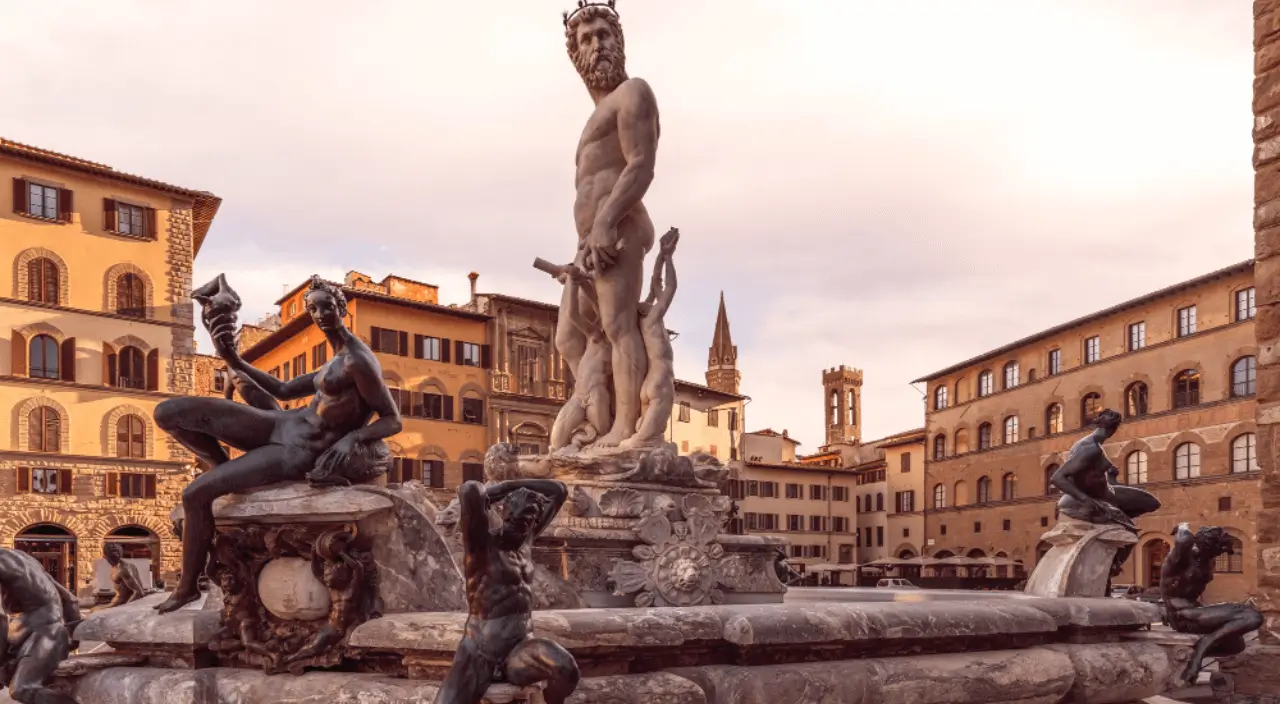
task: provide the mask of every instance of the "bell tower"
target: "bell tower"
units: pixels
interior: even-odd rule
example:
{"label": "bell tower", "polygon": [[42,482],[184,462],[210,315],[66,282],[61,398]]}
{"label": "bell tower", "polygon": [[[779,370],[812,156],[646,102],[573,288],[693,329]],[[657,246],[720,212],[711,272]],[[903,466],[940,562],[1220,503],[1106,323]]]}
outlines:
{"label": "bell tower", "polygon": [[713,341],[709,351],[708,368],[706,374],[707,386],[718,391],[735,394],[739,393],[741,375],[736,366],[738,351],[732,340],[726,310],[723,291],[722,291],[714,330]]}
{"label": "bell tower", "polygon": [[822,379],[824,390],[826,445],[841,443],[861,444],[861,389],[863,378],[863,370],[842,366],[824,370]]}

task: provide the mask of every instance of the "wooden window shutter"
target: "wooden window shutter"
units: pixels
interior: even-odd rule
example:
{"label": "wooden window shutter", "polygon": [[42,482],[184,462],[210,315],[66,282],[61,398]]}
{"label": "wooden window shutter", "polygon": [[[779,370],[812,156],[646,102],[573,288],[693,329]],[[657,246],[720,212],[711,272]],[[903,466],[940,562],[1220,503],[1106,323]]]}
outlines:
{"label": "wooden window shutter", "polygon": [[159,390],[159,358],[158,349],[153,349],[147,354],[146,367],[146,389],[154,391]]}
{"label": "wooden window shutter", "polygon": [[414,351],[413,355],[415,359],[422,359],[424,356],[424,336],[415,333],[414,338]]}
{"label": "wooden window shutter", "polygon": [[460,365],[464,363],[463,345],[464,345],[463,341],[459,340],[454,342],[454,351],[455,363]]}
{"label": "wooden window shutter", "polygon": [[397,352],[398,355],[403,356],[408,356],[408,333],[405,331],[399,331],[399,342]]}
{"label": "wooden window shutter", "polygon": [[454,398],[450,395],[443,395],[443,407],[442,420],[450,421],[454,421]]}
{"label": "wooden window shutter", "polygon": [[72,492],[72,473],[70,469],[58,469],[59,493],[66,495],[70,495]]}
{"label": "wooden window shutter", "polygon": [[145,208],[144,211],[146,237],[153,239],[157,239],[157,225],[156,210],[153,208]]}
{"label": "wooden window shutter", "polygon": [[106,476],[106,483],[107,485],[106,492],[108,496],[120,496],[120,490],[119,473],[115,472],[108,472]]}
{"label": "wooden window shutter", "polygon": [[392,458],[388,471],[388,484],[396,484],[401,483],[401,458]]}
{"label": "wooden window shutter", "polygon": [[58,198],[58,204],[59,208],[58,217],[59,221],[70,223],[72,220],[72,213],[74,212],[73,203],[73,192],[69,189],[59,189]]}
{"label": "wooden window shutter", "polygon": [[156,498],[157,492],[157,477],[153,474],[147,474],[145,477],[145,498],[152,499]]}
{"label": "wooden window shutter", "polygon": [[117,355],[113,346],[108,343],[104,343],[102,360],[103,358],[102,383],[105,385],[114,386],[117,381]]}
{"label": "wooden window shutter", "polygon": [[103,200],[104,222],[104,229],[109,232],[118,232],[118,227],[117,217],[118,217],[116,200],[107,198]]}
{"label": "wooden window shutter", "polygon": [[444,488],[444,462],[440,460],[430,460],[429,462],[431,469],[430,485],[434,488]]}
{"label": "wooden window shutter", "polygon": [[15,376],[24,376],[28,374],[27,356],[28,354],[28,344],[25,336],[16,330],[12,330],[12,348],[11,355],[12,365],[11,374]]}
{"label": "wooden window shutter", "polygon": [[441,360],[443,363],[447,363],[451,362],[451,341],[446,338],[442,338],[440,344],[441,356]]}
{"label": "wooden window shutter", "polygon": [[17,492],[22,493],[26,493],[30,492],[31,478],[31,468],[27,467],[17,467],[15,471],[16,473],[16,482]]}
{"label": "wooden window shutter", "polygon": [[381,334],[380,336],[381,329],[377,327],[371,327],[370,344],[371,350],[375,352],[381,352],[380,346]]}
{"label": "wooden window shutter", "polygon": [[492,361],[491,346],[486,344],[481,346],[481,364],[482,368],[488,369],[492,368]]}
{"label": "wooden window shutter", "polygon": [[19,178],[13,178],[13,212],[17,213],[26,214],[29,207],[29,190],[27,182],[23,179]]}
{"label": "wooden window shutter", "polygon": [[76,338],[72,337],[65,339],[61,346],[61,360],[60,368],[62,381],[76,382],[76,361],[77,357],[76,342]]}

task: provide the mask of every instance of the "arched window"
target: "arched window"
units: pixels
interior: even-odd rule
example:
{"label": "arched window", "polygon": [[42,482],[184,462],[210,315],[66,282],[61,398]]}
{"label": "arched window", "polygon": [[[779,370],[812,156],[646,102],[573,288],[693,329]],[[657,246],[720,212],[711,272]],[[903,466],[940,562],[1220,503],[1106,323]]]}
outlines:
{"label": "arched window", "polygon": [[28,441],[30,450],[34,452],[44,452],[55,453],[60,452],[60,441],[62,420],[57,410],[47,406],[41,406],[32,410],[28,416]]}
{"label": "arched window", "polygon": [[934,406],[935,410],[942,410],[947,408],[948,396],[948,388],[943,384],[935,389],[934,400]]}
{"label": "arched window", "polygon": [[1125,397],[1125,415],[1131,418],[1148,414],[1148,390],[1146,384],[1141,382],[1135,382],[1126,388]]}
{"label": "arched window", "polygon": [[856,404],[856,396],[854,390],[847,391],[847,415],[846,424],[851,425],[856,425],[858,421],[857,419]]}
{"label": "arched window", "polygon": [[1101,397],[1099,393],[1094,392],[1086,395],[1081,401],[1081,418],[1082,426],[1086,426],[1092,424],[1098,414],[1102,410],[1101,403]]}
{"label": "arched window", "polygon": [[1181,408],[1200,404],[1200,373],[1194,370],[1188,369],[1180,372],[1174,378],[1174,393],[1173,408]]}
{"label": "arched window", "polygon": [[59,358],[59,345],[51,336],[42,334],[34,337],[29,346],[29,374],[30,378],[60,379]]}
{"label": "arched window", "polygon": [[1131,485],[1138,485],[1147,483],[1148,479],[1148,459],[1145,451],[1132,451],[1126,458],[1125,466],[1126,464],[1125,483]]}
{"label": "arched window", "polygon": [[960,403],[965,399],[962,393],[964,380],[963,378],[957,380],[955,384],[955,399],[956,403]]}
{"label": "arched window", "polygon": [[1052,482],[1052,477],[1059,467],[1059,464],[1051,464],[1044,469],[1044,481],[1045,487],[1044,491],[1045,495],[1051,495],[1060,494],[1061,490],[1056,487]]}
{"label": "arched window", "polygon": [[944,484],[939,483],[934,486],[933,493],[933,508],[937,509],[946,508],[946,490]]}
{"label": "arched window", "polygon": [[1016,498],[1017,494],[1017,479],[1015,474],[1011,472],[1003,475],[1002,480],[1002,500],[1008,501]]}
{"label": "arched window", "polygon": [[968,500],[966,483],[963,481],[956,481],[953,487],[952,494],[952,499],[953,505],[958,506],[964,505]]}
{"label": "arched window", "polygon": [[1035,368],[1030,368],[1027,373],[1027,379],[1029,383],[1036,381],[1037,377],[1037,373]]}
{"label": "arched window", "polygon": [[994,390],[993,374],[989,369],[980,373],[978,379],[978,396],[982,397],[990,395]]}
{"label": "arched window", "polygon": [[1054,434],[1063,432],[1063,413],[1061,404],[1053,403],[1046,410],[1045,416],[1046,434]]}
{"label": "arched window", "polygon": [[59,304],[59,271],[57,265],[48,258],[41,257],[29,261],[27,265],[28,269],[27,297],[29,301],[51,304]]}
{"label": "arched window", "polygon": [[1231,369],[1232,377],[1232,397],[1238,397],[1252,396],[1256,394],[1256,359],[1252,356],[1245,356],[1234,362]]}
{"label": "arched window", "polygon": [[946,437],[944,433],[940,433],[935,436],[933,443],[933,458],[935,461],[944,459],[946,455]]}
{"label": "arched window", "polygon": [[875,499],[875,511],[884,511],[884,493],[877,493]]}
{"label": "arched window", "polygon": [[1005,364],[1003,368],[1003,373],[1004,389],[1011,389],[1019,386],[1020,376],[1020,369],[1018,361],[1010,361]]}
{"label": "arched window", "polygon": [[839,417],[838,413],[839,409],[839,392],[835,390],[831,391],[830,414],[829,424],[832,426],[839,426]]}
{"label": "arched window", "polygon": [[1255,472],[1259,470],[1256,453],[1256,437],[1254,433],[1245,433],[1238,436],[1232,441],[1231,450],[1231,473],[1237,473]]}
{"label": "arched window", "polygon": [[983,450],[991,448],[992,436],[992,428],[990,423],[981,423],[978,428],[978,450]]}
{"label": "arched window", "polygon": [[117,386],[126,388],[141,389],[146,388],[145,369],[145,356],[136,347],[128,346],[121,349],[118,356]]}
{"label": "arched window", "polygon": [[141,277],[132,273],[125,273],[117,278],[117,301],[116,312],[121,315],[136,317],[145,317],[146,310],[145,299],[145,287]]}
{"label": "arched window", "polygon": [[1175,450],[1175,479],[1182,480],[1193,478],[1200,476],[1200,467],[1201,451],[1197,444],[1189,442],[1179,445]]}
{"label": "arched window", "polygon": [[1215,559],[1214,568],[1214,572],[1219,573],[1238,573],[1243,572],[1243,542],[1234,536],[1228,535],[1227,538],[1230,542],[1232,548],[1230,553],[1220,555]]}
{"label": "arched window", "polygon": [[145,426],[143,420],[137,416],[132,414],[122,416],[117,422],[117,457],[141,459],[146,458],[145,447]]}
{"label": "arched window", "polygon": [[963,429],[959,429],[955,431],[955,437],[953,451],[957,455],[965,453],[970,450],[967,437],[967,430]]}
{"label": "arched window", "polygon": [[1019,441],[1019,424],[1017,416],[1010,416],[1004,419],[1003,432],[1003,438],[1002,443],[1005,444],[1015,443]]}
{"label": "arched window", "polygon": [[991,500],[991,481],[988,477],[984,476],[978,479],[977,484],[976,503],[981,504],[989,503]]}

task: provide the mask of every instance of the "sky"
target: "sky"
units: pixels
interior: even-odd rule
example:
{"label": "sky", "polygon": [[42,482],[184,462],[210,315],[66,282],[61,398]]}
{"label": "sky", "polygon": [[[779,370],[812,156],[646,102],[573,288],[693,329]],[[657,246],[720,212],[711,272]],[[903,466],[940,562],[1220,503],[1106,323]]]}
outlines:
{"label": "sky", "polygon": [[[1252,256],[1251,3],[1195,0],[620,0],[629,74],[647,79],[658,97],[662,127],[656,178],[644,201],[659,231],[679,226],[679,291],[666,323],[674,330],[677,376],[702,383],[720,291],[724,292],[739,357],[748,429],[788,429],[812,453],[823,441],[822,369],[843,364],[864,370],[863,436],[868,439],[923,425],[922,391],[911,380],[1058,323]],[[480,272],[479,289],[555,302],[558,284],[530,267],[534,257],[565,261],[573,255],[573,151],[592,104],[565,53],[560,12],[576,0],[406,0],[159,3],[142,0],[60,0],[56,3],[4,3],[0,65],[11,67],[0,109],[0,135],[216,195],[225,201],[194,267],[196,286],[222,271],[245,299],[244,320],[267,313],[281,293],[314,273],[336,279],[353,268],[379,278],[390,273],[439,285],[442,303],[464,303],[470,270]]]}

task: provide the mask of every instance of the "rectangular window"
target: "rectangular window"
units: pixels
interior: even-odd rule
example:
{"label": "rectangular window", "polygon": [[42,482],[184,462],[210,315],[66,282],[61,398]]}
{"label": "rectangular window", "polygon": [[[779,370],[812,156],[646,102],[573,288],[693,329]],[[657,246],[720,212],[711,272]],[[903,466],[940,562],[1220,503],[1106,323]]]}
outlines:
{"label": "rectangular window", "polygon": [[117,216],[116,233],[137,237],[146,237],[150,234],[146,231],[145,220],[145,210],[140,207],[123,203],[117,201],[116,206]]}
{"label": "rectangular window", "polygon": [[1047,366],[1049,375],[1055,375],[1061,373],[1061,351],[1058,349],[1054,349],[1049,352],[1048,357],[1048,364]]}
{"label": "rectangular window", "polygon": [[28,200],[27,214],[35,217],[53,220],[59,219],[59,189],[28,182]]}
{"label": "rectangular window", "polygon": [[795,514],[787,514],[787,531],[799,531],[803,530],[803,516]]}
{"label": "rectangular window", "polygon": [[767,498],[776,498],[778,495],[778,482],[761,482],[761,496]]}
{"label": "rectangular window", "polygon": [[1096,363],[1100,358],[1100,339],[1097,335],[1085,339],[1084,360],[1085,364]]}
{"label": "rectangular window", "polygon": [[1250,287],[1236,292],[1235,297],[1234,318],[1237,322],[1254,318],[1256,313],[1255,304],[1255,291],[1254,287]]}
{"label": "rectangular window", "polygon": [[747,496],[759,496],[760,494],[759,482],[755,480],[747,480]]}
{"label": "rectangular window", "polygon": [[910,530],[907,526],[903,528],[902,537],[906,538],[910,537]]}
{"label": "rectangular window", "polygon": [[884,526],[876,526],[876,547],[884,547]]}
{"label": "rectangular window", "polygon": [[1003,531],[1007,532],[1011,531],[1011,519],[1004,519],[1002,525]]}
{"label": "rectangular window", "polygon": [[1145,321],[1133,323],[1128,326],[1128,349],[1130,352],[1139,350],[1145,347],[1146,340],[1145,333]]}
{"label": "rectangular window", "polygon": [[911,455],[908,453],[903,453],[900,457],[900,471],[903,473],[907,473],[911,471]]}
{"label": "rectangular window", "polygon": [[414,411],[414,416],[435,420],[453,420],[452,413],[445,414],[447,399],[450,403],[452,399],[441,394],[425,393],[421,395],[421,408],[419,408],[415,398]]}
{"label": "rectangular window", "polygon": [[944,535],[943,536],[947,535],[947,528],[945,524],[940,524],[939,529],[940,535]]}
{"label": "rectangular window", "polygon": [[729,409],[728,414],[728,429],[731,431],[738,431],[738,413],[737,409]]}
{"label": "rectangular window", "polygon": [[872,528],[868,526],[864,528],[865,540],[865,546],[869,547],[873,546],[872,537]]}
{"label": "rectangular window", "polygon": [[750,512],[744,514],[744,521],[745,525],[748,530],[754,530],[758,528],[758,514]]}
{"label": "rectangular window", "polygon": [[678,421],[687,423],[690,422],[691,407],[689,403],[685,402],[680,402],[678,405]]}
{"label": "rectangular window", "polygon": [[286,361],[282,366],[282,373],[280,379],[283,381],[287,381],[293,378],[291,375],[291,362]]}
{"label": "rectangular window", "polygon": [[825,485],[809,485],[809,500],[825,500]]}
{"label": "rectangular window", "polygon": [[1221,512],[1230,511],[1232,506],[1231,496],[1221,496],[1218,501],[1218,510]]}
{"label": "rectangular window", "polygon": [[763,514],[764,530],[777,530],[778,522],[778,514]]}
{"label": "rectangular window", "polygon": [[713,409],[707,412],[707,427],[718,427],[719,409]]}
{"label": "rectangular window", "polygon": [[407,356],[407,333],[400,331],[373,327],[371,331],[371,351],[402,356]]}
{"label": "rectangular window", "polygon": [[462,401],[462,423],[484,425],[484,403],[483,399],[464,398]]}
{"label": "rectangular window", "polygon": [[902,513],[909,513],[914,512],[914,490],[897,492],[896,497],[896,502],[897,512]]}
{"label": "rectangular window", "polygon": [[70,493],[70,470],[43,468],[35,468],[28,470],[20,467],[19,472],[30,471],[30,489],[31,493],[48,494]]}
{"label": "rectangular window", "polygon": [[476,343],[460,342],[460,364],[466,366],[471,366],[478,367],[482,366],[481,346]]}
{"label": "rectangular window", "polygon": [[1196,306],[1192,305],[1177,310],[1178,324],[1178,337],[1188,336],[1196,333],[1197,329],[1197,319]]}
{"label": "rectangular window", "polygon": [[220,393],[225,392],[229,381],[229,374],[228,370],[219,368],[214,370],[213,375],[213,391]]}
{"label": "rectangular window", "polygon": [[1047,527],[1048,525],[1048,517],[1046,516],[1042,516],[1041,519],[1040,523],[1041,527]]}
{"label": "rectangular window", "polygon": [[307,373],[306,364],[306,354],[304,353],[296,356],[293,360],[293,369],[294,377],[301,376]]}
{"label": "rectangular window", "polygon": [[849,490],[847,487],[839,486],[834,486],[832,489],[834,501],[847,502],[850,500],[849,495]]}
{"label": "rectangular window", "polygon": [[313,370],[319,370],[328,360],[328,342],[321,342],[313,347],[311,351],[311,365]]}
{"label": "rectangular window", "polygon": [[809,516],[809,530],[812,532],[822,532],[823,516]]}
{"label": "rectangular window", "polygon": [[419,349],[415,350],[419,359],[430,361],[441,361],[441,339],[436,337],[418,336]]}
{"label": "rectangular window", "polygon": [[469,481],[484,482],[484,467],[483,463],[466,462],[462,463],[463,482]]}
{"label": "rectangular window", "polygon": [[151,474],[133,473],[109,473],[107,477],[108,495],[134,499],[156,499],[156,476]]}
{"label": "rectangular window", "polygon": [[980,533],[982,529],[982,525],[981,522],[975,521],[974,524],[974,533]]}
{"label": "rectangular window", "polygon": [[786,495],[785,495],[787,499],[798,499],[802,498],[801,495],[802,485],[793,483],[787,483],[785,487]]}
{"label": "rectangular window", "polygon": [[804,556],[804,546],[798,545],[791,545],[789,548],[790,556],[792,557],[799,558]]}

